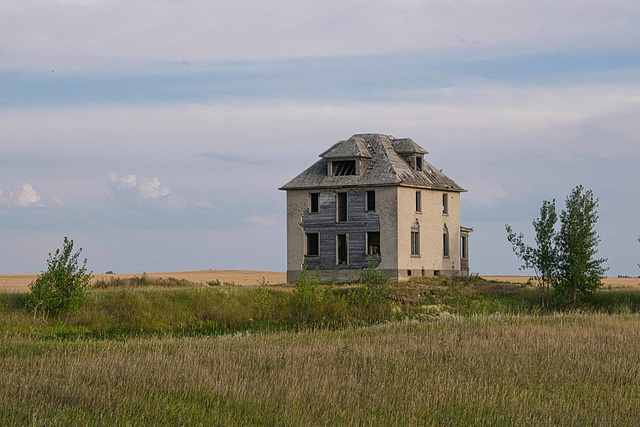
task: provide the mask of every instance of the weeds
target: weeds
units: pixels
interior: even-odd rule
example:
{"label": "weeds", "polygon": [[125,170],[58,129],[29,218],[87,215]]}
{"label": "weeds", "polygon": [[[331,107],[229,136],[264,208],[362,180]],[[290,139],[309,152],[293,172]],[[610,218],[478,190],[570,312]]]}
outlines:
{"label": "weeds", "polygon": [[[182,279],[170,278],[154,278],[149,276],[144,272],[141,277],[135,276],[131,278],[124,278],[112,277],[108,280],[100,279],[95,282],[92,287],[94,289],[134,289],[158,287],[159,288],[179,288],[198,287],[202,285]],[[208,282],[209,286],[215,286]]]}
{"label": "weeds", "polygon": [[5,425],[201,425],[638,425],[640,401],[636,386],[640,381],[640,323],[637,315],[565,314],[550,316],[501,315],[473,315],[442,320],[394,322],[367,327],[227,335],[219,338],[162,336],[119,340],[38,340],[16,337],[2,339],[0,349],[0,424]]}

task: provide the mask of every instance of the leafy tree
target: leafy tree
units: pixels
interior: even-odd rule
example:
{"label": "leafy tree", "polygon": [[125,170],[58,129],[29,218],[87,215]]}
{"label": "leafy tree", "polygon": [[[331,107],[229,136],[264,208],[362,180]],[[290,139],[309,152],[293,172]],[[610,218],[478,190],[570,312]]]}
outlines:
{"label": "leafy tree", "polygon": [[558,252],[556,245],[556,236],[555,225],[557,221],[557,216],[555,208],[555,199],[551,202],[544,200],[540,212],[540,218],[534,220],[533,225],[536,235],[535,239],[536,243],[536,247],[527,246],[524,242],[524,233],[516,234],[510,225],[505,225],[508,235],[508,239],[512,246],[514,252],[523,262],[520,270],[530,269],[534,269],[534,275],[541,292],[541,304],[542,308],[548,307],[550,299],[551,288],[557,281],[557,274]]}
{"label": "leafy tree", "polygon": [[31,292],[27,301],[27,308],[34,309],[34,317],[40,311],[44,319],[48,314],[76,313],[86,301],[87,290],[92,276],[91,272],[87,273],[86,266],[86,258],[81,266],[77,265],[82,248],[73,254],[73,241],[64,237],[63,249],[57,249],[52,256],[51,252],[47,261],[48,268],[33,282],[29,286]]}
{"label": "leafy tree", "polygon": [[558,296],[574,304],[579,298],[596,290],[601,286],[601,279],[607,269],[602,266],[607,260],[603,258],[596,259],[597,249],[600,239],[595,228],[598,217],[596,209],[598,205],[598,198],[594,199],[592,190],[585,191],[581,185],[575,188],[566,200],[566,207],[560,215],[561,226],[556,238],[556,244],[559,251],[559,260],[558,264],[559,280],[556,285]]}

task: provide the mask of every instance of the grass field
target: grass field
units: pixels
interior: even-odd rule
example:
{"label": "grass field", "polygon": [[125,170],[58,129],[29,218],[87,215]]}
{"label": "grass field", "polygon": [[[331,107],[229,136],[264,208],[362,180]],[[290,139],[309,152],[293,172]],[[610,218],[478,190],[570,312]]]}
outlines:
{"label": "grass field", "polygon": [[108,282],[90,294],[88,303],[77,315],[43,320],[24,310],[25,293],[0,293],[0,425],[121,425],[196,424],[219,425],[469,425],[486,424],[636,425],[640,424],[640,291],[632,288],[614,288],[600,291],[572,310],[539,311],[535,287],[480,280],[473,282],[433,279],[388,286],[389,297],[380,298],[367,286],[311,287],[307,289],[275,287],[211,286],[174,280],[138,280]]}
{"label": "grass field", "polygon": [[215,337],[161,337],[118,340],[84,340],[42,341],[19,338],[4,339],[1,352],[0,381],[0,424],[132,424],[283,425],[421,425],[428,424],[595,425],[637,425],[640,421],[640,319],[635,315],[570,314],[549,316],[487,315],[426,321],[405,321],[359,328],[231,335]]}

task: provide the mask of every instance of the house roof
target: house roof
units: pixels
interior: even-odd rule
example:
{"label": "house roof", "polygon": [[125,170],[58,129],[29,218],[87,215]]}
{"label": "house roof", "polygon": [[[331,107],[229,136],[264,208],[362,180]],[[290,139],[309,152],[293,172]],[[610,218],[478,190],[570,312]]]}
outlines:
{"label": "house roof", "polygon": [[[320,155],[321,159],[279,189],[284,190],[337,188],[375,186],[404,186],[461,192],[465,190],[428,162],[423,161],[423,171],[416,171],[400,156],[410,154],[427,154],[426,150],[410,139],[397,139],[391,136],[379,134],[356,134],[347,140],[339,142]],[[336,176],[329,176],[328,169],[329,162],[338,159],[358,159],[362,159],[360,175]]]}
{"label": "house roof", "polygon": [[416,142],[409,138],[405,138],[401,139],[396,139],[391,142],[396,152],[400,154],[428,154],[428,152],[419,145]]}
{"label": "house roof", "polygon": [[336,159],[359,158],[373,158],[362,135],[355,135],[345,141],[341,141],[335,144],[326,151],[319,155],[326,159]]}

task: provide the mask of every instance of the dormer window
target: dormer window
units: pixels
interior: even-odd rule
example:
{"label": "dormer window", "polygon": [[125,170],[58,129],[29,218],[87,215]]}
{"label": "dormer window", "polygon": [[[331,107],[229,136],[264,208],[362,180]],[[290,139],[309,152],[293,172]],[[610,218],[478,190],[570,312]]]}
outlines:
{"label": "dormer window", "polygon": [[332,160],[331,175],[334,176],[341,176],[356,175],[356,160]]}
{"label": "dormer window", "polygon": [[421,156],[416,156],[415,161],[415,167],[417,171],[422,171],[423,169],[423,157]]}

